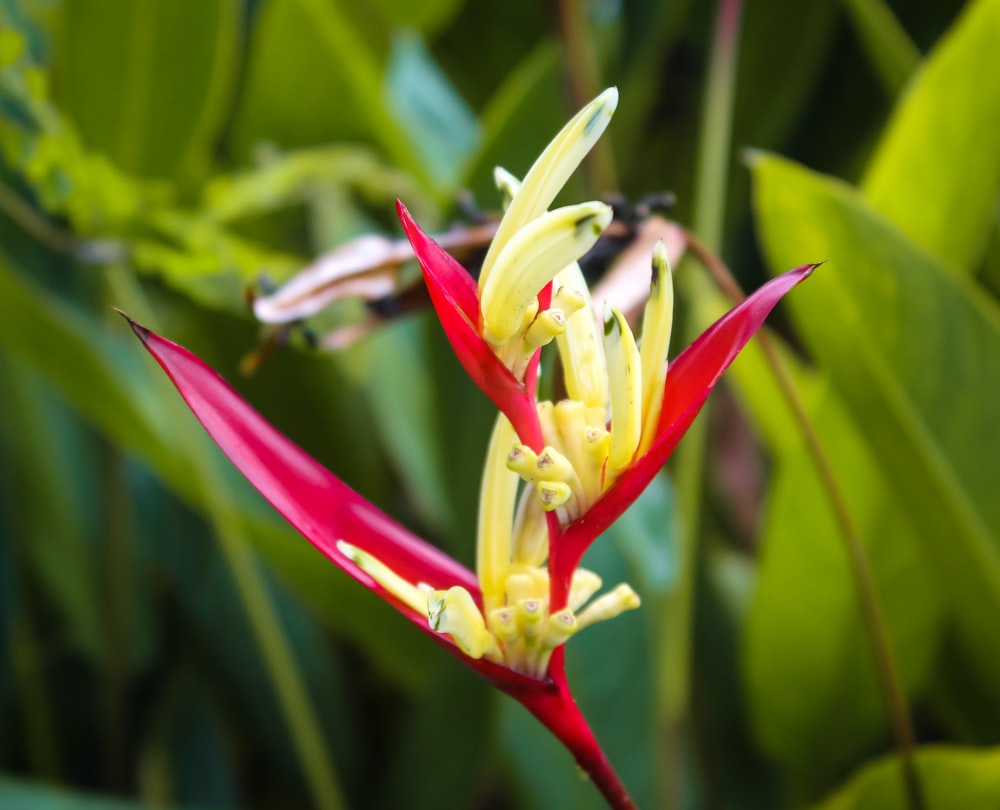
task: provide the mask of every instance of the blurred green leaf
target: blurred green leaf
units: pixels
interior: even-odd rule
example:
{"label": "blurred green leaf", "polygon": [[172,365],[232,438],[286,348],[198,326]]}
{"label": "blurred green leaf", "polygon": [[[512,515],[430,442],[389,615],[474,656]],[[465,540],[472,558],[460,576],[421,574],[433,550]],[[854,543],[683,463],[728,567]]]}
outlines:
{"label": "blurred green leaf", "polygon": [[400,28],[413,28],[426,33],[437,30],[448,23],[460,10],[465,0],[428,0],[416,4],[408,0],[374,0],[372,5],[378,8],[390,26]]}
{"label": "blurred green leaf", "polygon": [[[17,278],[0,254],[0,344],[42,372],[75,409],[116,442],[141,456],[164,482],[186,502],[204,510],[206,493],[195,485],[187,460],[180,455],[168,412],[162,405],[163,398],[177,396],[166,380],[155,375],[125,327],[117,338],[97,329],[94,323]],[[325,620],[363,645],[384,674],[410,687],[422,679],[422,670],[412,649],[426,643],[407,623],[375,597],[366,599],[366,591],[320,559],[319,554],[287,527],[235,473],[227,468],[228,478],[240,505],[239,519],[251,540]]]}
{"label": "blurred green leaf", "polygon": [[565,122],[563,106],[552,101],[560,98],[561,82],[557,49],[553,43],[546,41],[539,45],[506,75],[503,82],[490,97],[481,114],[483,136],[480,147],[466,171],[464,184],[473,190],[485,210],[499,208],[499,196],[493,180],[493,167],[500,164],[518,176],[526,174],[545,142],[545,138],[554,136]]}
{"label": "blurred green leaf", "polygon": [[493,753],[489,732],[491,691],[488,685],[459,663],[442,657],[430,686],[405,716],[396,724],[392,747],[384,764],[379,806],[388,810],[404,807],[414,810],[435,810],[448,807],[476,807],[476,789],[481,789],[486,768]]}
{"label": "blurred green leaf", "polygon": [[[825,787],[864,750],[885,737],[888,721],[875,670],[870,637],[862,619],[857,588],[848,565],[847,552],[828,499],[804,446],[800,443],[778,454],[763,536],[763,555],[746,637],[745,678],[756,732],[764,748],[785,767],[800,791]],[[940,587],[923,554],[905,506],[896,501],[877,464],[832,391],[826,389],[810,409],[869,556],[896,661],[906,693],[913,698],[925,687],[936,659],[944,625],[944,608]]]}
{"label": "blurred green leaf", "polygon": [[868,58],[879,77],[888,96],[893,98],[899,93],[918,66],[921,55],[897,19],[888,3],[883,0],[848,0],[844,4]]}
{"label": "blurred green leaf", "polygon": [[354,352],[354,358],[384,447],[398,469],[416,511],[431,529],[453,536],[455,532],[452,499],[444,478],[445,453],[449,450],[438,430],[437,411],[438,391],[432,387],[432,380],[427,371],[429,364],[426,320],[410,318],[384,329],[367,341],[363,352]]}
{"label": "blurred green leaf", "polygon": [[[1000,749],[979,749],[937,746],[918,749],[916,760],[925,806],[934,810],[992,810],[1000,805]],[[898,759],[890,758],[870,766],[853,777],[849,783],[831,798],[815,806],[813,810],[906,810],[910,805],[904,793]]]}
{"label": "blurred green leaf", "polygon": [[[96,493],[85,491],[90,469],[99,463],[99,456],[88,446],[60,402],[53,402],[50,393],[32,370],[0,350],[0,401],[0,457],[9,509],[8,528],[16,541],[25,572],[29,570],[47,601],[56,608],[71,644],[86,653],[96,663],[102,659],[104,651],[102,604],[95,551],[87,541],[88,530],[93,524],[93,514],[88,515],[86,506]],[[72,490],[60,485],[67,474],[82,482]]]}
{"label": "blurred green leaf", "polygon": [[203,166],[227,111],[236,74],[243,5],[237,0],[152,0],[123,4],[115,0],[69,0],[64,5],[64,29],[57,58],[59,100],[66,113],[76,122],[86,144],[106,154],[125,171],[143,176],[170,177]]}
{"label": "blurred green leaf", "polygon": [[755,202],[761,239],[772,268],[784,268],[791,260],[830,259],[788,302],[807,345],[826,370],[899,501],[907,506],[914,527],[958,618],[966,643],[995,684],[1000,668],[1000,648],[982,642],[991,637],[1000,618],[1000,500],[996,499],[994,459],[1000,454],[1000,434],[993,426],[1000,409],[1000,314],[986,295],[909,241],[866,204],[858,191],[778,158],[759,155],[754,164]]}
{"label": "blurred green leaf", "polygon": [[[65,790],[0,776],[0,802],[5,810],[142,810],[146,805],[105,796]],[[193,806],[186,810],[196,810]]]}
{"label": "blurred green leaf", "polygon": [[326,141],[366,138],[381,148],[398,167],[410,172],[432,189],[436,186],[412,147],[384,106],[382,92],[386,45],[361,34],[346,8],[337,0],[265,0],[257,15],[244,90],[234,124],[233,145],[238,155],[245,156],[260,141],[272,141],[283,147],[313,146]]}
{"label": "blurred green leaf", "polygon": [[463,167],[480,140],[479,124],[473,112],[435,62],[420,36],[410,33],[402,33],[395,36],[385,78],[385,93],[388,106],[439,187],[455,187],[462,176]]}
{"label": "blurred green leaf", "polygon": [[983,255],[991,231],[996,225],[997,196],[1000,191],[1000,139],[996,135],[996,123],[1000,116],[1000,1],[979,0],[968,5],[963,15],[932,52],[898,104],[865,175],[862,187],[871,204],[919,245],[966,271],[973,271]]}

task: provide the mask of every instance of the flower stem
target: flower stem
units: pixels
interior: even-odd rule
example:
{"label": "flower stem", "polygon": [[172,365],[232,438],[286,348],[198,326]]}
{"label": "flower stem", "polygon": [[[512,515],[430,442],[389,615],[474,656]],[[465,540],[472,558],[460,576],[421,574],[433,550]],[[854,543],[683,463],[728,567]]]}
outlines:
{"label": "flower stem", "polygon": [[608,803],[612,810],[635,810],[636,806],[624,785],[611,765],[582,715],[571,694],[565,677],[564,660],[564,647],[559,647],[553,654],[549,669],[551,688],[511,695],[521,702],[573,755],[578,765],[586,774]]}
{"label": "flower stem", "polygon": [[[867,628],[882,690],[900,759],[902,776],[908,804],[910,810],[923,810],[925,805],[914,757],[915,739],[911,721],[870,564],[857,528],[831,462],[814,425],[783,361],[766,331],[756,333],[766,360],[806,443],[807,450],[834,515],[857,591],[864,621]],[[687,246],[705,267],[727,297],[738,303],[746,297],[724,262],[689,233]]]}

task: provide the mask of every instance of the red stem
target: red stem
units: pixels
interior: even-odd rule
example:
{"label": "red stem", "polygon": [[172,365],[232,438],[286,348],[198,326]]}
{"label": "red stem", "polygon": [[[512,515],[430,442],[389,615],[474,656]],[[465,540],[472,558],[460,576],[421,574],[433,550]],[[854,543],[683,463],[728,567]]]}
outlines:
{"label": "red stem", "polygon": [[566,680],[564,662],[564,647],[559,647],[554,651],[549,668],[551,687],[543,690],[533,690],[526,693],[508,692],[526,707],[573,755],[578,765],[587,775],[613,810],[635,810],[636,806],[597,741],[572,696]]}

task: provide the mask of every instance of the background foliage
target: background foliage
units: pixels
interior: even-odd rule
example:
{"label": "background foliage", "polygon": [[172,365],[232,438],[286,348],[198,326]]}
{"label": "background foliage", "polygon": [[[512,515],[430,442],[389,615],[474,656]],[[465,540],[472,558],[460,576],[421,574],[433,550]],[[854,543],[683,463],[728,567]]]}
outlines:
{"label": "background foliage", "polygon": [[[581,100],[611,83],[623,94],[607,148],[579,174],[572,194],[676,192],[674,216],[716,247],[748,286],[800,262],[828,261],[789,301],[779,345],[816,424],[864,540],[920,746],[916,758],[929,808],[1000,807],[1000,500],[996,496],[1000,450],[1000,241],[996,224],[1000,183],[1000,1],[920,4],[866,0],[746,3],[736,49],[712,54],[715,4],[629,0],[494,3],[304,0],[0,0],[0,803],[4,808],[251,807],[592,807],[600,800],[545,731],[314,554],[222,462],[111,307],[117,306],[208,359],[278,426],[366,496],[461,559],[471,562],[478,480],[492,409],[464,377],[427,314],[404,319],[338,354],[314,352],[299,338],[246,377],[237,369],[260,339],[243,294],[264,275],[280,282],[321,252],[363,231],[397,232],[391,202],[401,196],[426,226],[448,223],[463,189],[486,211],[495,207],[492,165],[520,173]],[[587,559],[609,582],[628,577],[643,596],[645,609],[573,640],[567,659],[579,700],[640,807],[813,808],[905,808],[893,745],[854,582],[828,503],[799,433],[757,348],[750,348],[669,470]],[[676,269],[684,331],[695,335],[726,303],[693,260]],[[728,56],[738,55],[728,117],[701,115]]]}

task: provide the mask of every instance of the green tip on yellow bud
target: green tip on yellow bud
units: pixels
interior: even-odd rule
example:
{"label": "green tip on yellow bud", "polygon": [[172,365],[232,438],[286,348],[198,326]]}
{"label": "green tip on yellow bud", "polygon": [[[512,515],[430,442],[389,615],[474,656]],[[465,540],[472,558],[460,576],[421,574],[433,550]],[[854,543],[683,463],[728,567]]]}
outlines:
{"label": "green tip on yellow bud", "polygon": [[436,632],[449,634],[460,649],[471,658],[478,659],[484,656],[495,657],[500,654],[496,641],[487,629],[482,615],[468,591],[463,588],[456,586],[444,591],[433,591],[427,597],[428,625]]}
{"label": "green tip on yellow bud", "polygon": [[502,167],[498,166],[494,170],[494,181],[497,188],[501,194],[503,210],[507,210],[520,188],[521,184],[519,180],[512,174]]}

